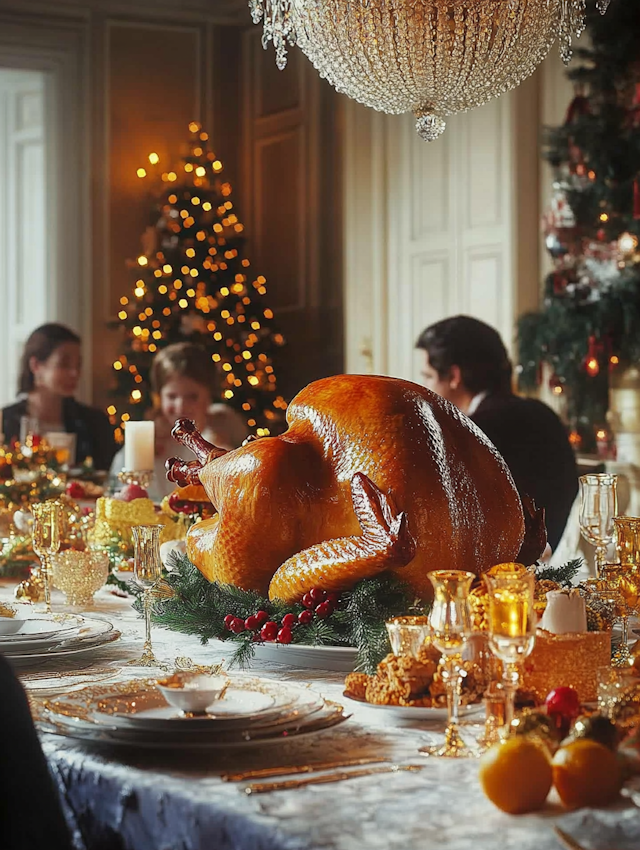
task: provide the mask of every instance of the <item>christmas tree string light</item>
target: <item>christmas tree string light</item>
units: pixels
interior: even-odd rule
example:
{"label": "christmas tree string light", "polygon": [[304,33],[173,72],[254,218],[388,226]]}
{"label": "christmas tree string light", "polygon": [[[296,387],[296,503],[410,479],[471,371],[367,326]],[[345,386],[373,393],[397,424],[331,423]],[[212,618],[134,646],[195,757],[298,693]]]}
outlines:
{"label": "christmas tree string light", "polygon": [[213,398],[238,408],[257,437],[277,432],[288,404],[278,392],[272,356],[285,340],[273,327],[274,311],[267,305],[266,277],[250,273],[250,261],[243,255],[244,227],[233,208],[231,184],[222,177],[223,165],[211,147],[208,135],[196,121],[189,124],[189,151],[178,166],[168,170],[156,151],[149,152],[148,163],[136,170],[138,178],[152,182],[154,199],[151,223],[142,237],[143,252],[129,264],[136,276],[130,296],[121,296],[117,326],[123,330],[126,348],[112,364],[115,380],[114,401],[106,410],[120,440],[124,423],[132,418],[142,418],[143,411],[152,404],[149,376],[153,356],[162,348],[173,343],[187,341],[201,345],[216,365],[220,379]]}

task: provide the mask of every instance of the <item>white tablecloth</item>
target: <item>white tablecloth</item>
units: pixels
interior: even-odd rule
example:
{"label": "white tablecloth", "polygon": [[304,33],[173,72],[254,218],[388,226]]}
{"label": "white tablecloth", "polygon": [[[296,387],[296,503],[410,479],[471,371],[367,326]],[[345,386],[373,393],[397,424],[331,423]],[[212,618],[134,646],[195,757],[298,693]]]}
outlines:
{"label": "white tablecloth", "polygon": [[[335,850],[384,850],[435,847],[446,850],[558,850],[559,844],[551,829],[556,822],[591,850],[638,850],[640,846],[640,810],[627,801],[613,809],[566,812],[552,801],[542,813],[515,817],[501,813],[482,794],[477,779],[478,761],[431,759],[421,772],[381,775],[248,797],[242,784],[223,783],[217,774],[229,770],[378,754],[391,762],[418,763],[426,758],[417,753],[418,746],[439,740],[441,726],[399,727],[380,711],[349,702],[352,719],[330,731],[283,745],[227,753],[224,757],[205,751],[198,755],[91,748],[67,739],[45,735],[42,742],[75,833],[77,848],[124,848],[130,850],[307,850],[314,847]],[[118,599],[105,590],[98,593],[96,612],[113,620],[122,632],[122,639],[101,651],[78,657],[72,664],[119,664],[140,654],[143,625],[132,610],[130,600]],[[198,639],[154,627],[154,649],[163,660],[187,655],[197,663],[212,663],[224,659],[224,646],[202,646]],[[256,674],[307,683],[329,698],[341,700],[343,674],[297,670],[279,664],[253,663]],[[144,671],[127,668],[118,675],[134,676]],[[9,586],[0,589],[0,599],[8,599]]]}

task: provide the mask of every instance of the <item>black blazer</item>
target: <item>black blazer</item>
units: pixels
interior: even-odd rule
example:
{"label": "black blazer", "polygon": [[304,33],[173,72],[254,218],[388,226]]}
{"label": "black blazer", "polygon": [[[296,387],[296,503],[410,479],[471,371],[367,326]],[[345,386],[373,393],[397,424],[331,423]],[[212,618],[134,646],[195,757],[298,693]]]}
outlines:
{"label": "black blazer", "polygon": [[546,405],[541,402],[507,393],[488,395],[470,417],[489,438],[502,455],[510,470],[517,488],[521,495],[527,494],[535,500],[537,506],[545,508],[548,541],[552,548],[556,547],[561,537],[578,490],[578,476],[574,454],[565,429],[557,415]]}
{"label": "black blazer", "polygon": [[[94,468],[107,471],[117,450],[113,429],[106,413],[78,402],[72,397],[63,398],[63,422],[66,433],[76,433],[76,461],[81,464],[88,456],[93,458]],[[20,419],[28,414],[26,397],[25,398],[3,409],[3,430],[7,441],[18,440],[20,436]]]}

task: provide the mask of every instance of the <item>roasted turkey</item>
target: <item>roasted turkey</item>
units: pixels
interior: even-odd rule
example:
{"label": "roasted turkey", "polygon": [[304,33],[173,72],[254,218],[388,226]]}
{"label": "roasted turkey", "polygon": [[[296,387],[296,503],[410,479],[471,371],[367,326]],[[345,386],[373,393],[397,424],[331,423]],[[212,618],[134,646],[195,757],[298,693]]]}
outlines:
{"label": "roasted turkey", "polygon": [[524,509],[504,461],[485,435],[455,407],[423,387],[407,381],[388,377],[341,375],[312,382],[294,398],[287,411],[288,430],[280,436],[256,439],[228,453],[205,442],[188,419],[176,422],[174,437],[193,450],[199,460],[186,463],[174,457],[167,462],[168,477],[179,484],[202,483],[217,513],[192,527],[186,540],[189,557],[207,578],[294,602],[313,586],[342,591],[361,579],[391,568],[423,598],[430,596],[429,570],[462,569],[480,573],[499,562],[512,561],[520,555],[528,519],[531,562],[544,548],[543,518]]}

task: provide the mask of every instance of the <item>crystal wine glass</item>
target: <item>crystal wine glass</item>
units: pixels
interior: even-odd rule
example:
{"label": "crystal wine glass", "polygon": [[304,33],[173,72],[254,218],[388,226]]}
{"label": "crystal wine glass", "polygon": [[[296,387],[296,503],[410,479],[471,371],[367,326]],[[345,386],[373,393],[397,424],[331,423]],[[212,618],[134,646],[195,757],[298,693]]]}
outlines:
{"label": "crystal wine glass", "polygon": [[145,639],[142,656],[138,659],[129,663],[136,666],[157,667],[163,667],[153,653],[151,637],[151,623],[152,593],[155,586],[162,576],[162,566],[159,547],[160,525],[141,525],[132,527],[134,550],[134,571],[133,580],[143,591],[143,604],[145,620]]}
{"label": "crystal wine glass", "polygon": [[579,520],[581,533],[585,540],[596,547],[596,578],[600,578],[603,566],[605,562],[607,545],[612,542],[614,534],[614,518],[617,513],[617,476],[605,473],[582,475],[579,480],[580,490],[580,505]]}
{"label": "crystal wine glass", "polygon": [[514,705],[515,695],[520,679],[519,664],[532,652],[535,641],[534,576],[520,565],[513,564],[513,571],[497,571],[484,576],[488,591],[489,613],[489,647],[494,654],[503,664],[502,684],[505,692],[505,718],[504,729],[508,734],[514,714]]}
{"label": "crystal wine glass", "polygon": [[448,723],[445,732],[445,743],[440,747],[425,747],[420,749],[421,753],[447,757],[465,757],[472,754],[461,738],[458,727],[458,717],[462,676],[462,651],[472,632],[472,625],[468,599],[471,584],[476,576],[472,573],[458,570],[439,570],[427,574],[434,588],[434,602],[429,616],[432,644],[446,657],[442,674],[447,692]]}
{"label": "crystal wine glass", "polygon": [[60,551],[63,516],[63,508],[60,502],[51,500],[31,505],[31,509],[34,519],[32,531],[32,545],[41,562],[44,592],[45,613],[51,613],[51,570],[50,557]]}

